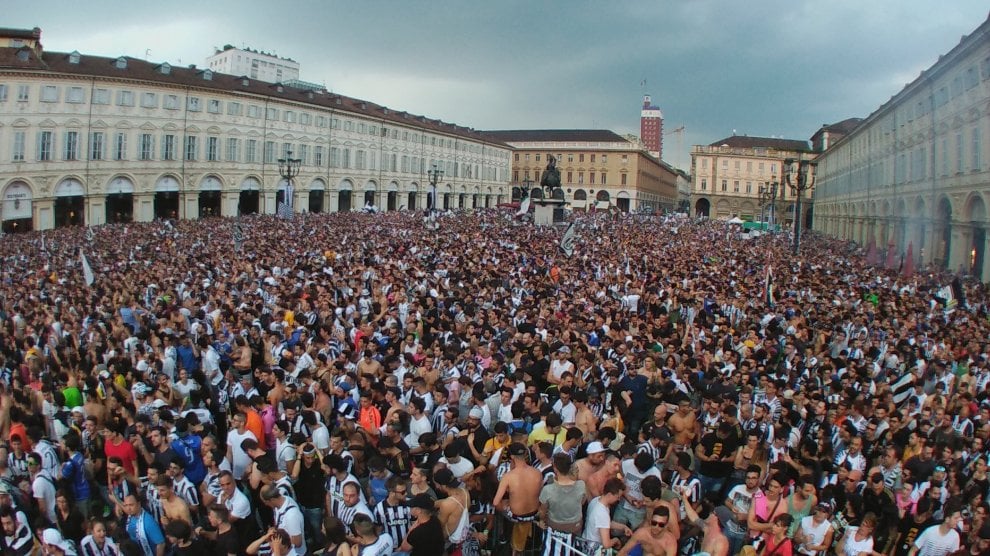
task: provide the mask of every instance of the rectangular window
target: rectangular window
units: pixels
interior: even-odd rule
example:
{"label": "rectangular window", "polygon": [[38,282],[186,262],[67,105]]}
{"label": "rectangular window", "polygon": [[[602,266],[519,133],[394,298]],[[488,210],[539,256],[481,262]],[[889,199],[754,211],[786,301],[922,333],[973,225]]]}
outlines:
{"label": "rectangular window", "polygon": [[266,113],[266,119],[269,120],[278,120],[279,112],[277,109],[273,108],[267,108]]}
{"label": "rectangular window", "polygon": [[949,172],[948,167],[948,138],[943,138],[941,142],[941,174],[944,176],[948,176]]}
{"label": "rectangular window", "polygon": [[[567,174],[567,178],[566,183],[573,183],[573,172],[568,170]],[[527,172],[527,180],[528,178],[528,170]]]}
{"label": "rectangular window", "polygon": [[339,149],[336,147],[330,147],[330,168],[339,168]]}
{"label": "rectangular window", "polygon": [[579,155],[579,162],[583,163],[584,161],[584,155],[585,154],[581,153]]}
{"label": "rectangular window", "polygon": [[342,149],[341,156],[341,167],[346,169],[351,168],[350,156],[351,152],[349,148],[344,148],[346,149]]}
{"label": "rectangular window", "polygon": [[622,173],[620,176],[620,182],[622,186],[627,185],[627,176],[629,176],[625,173]]}
{"label": "rectangular window", "polygon": [[594,184],[596,175],[595,172],[590,172],[589,179],[589,184]]}
{"label": "rectangular window", "polygon": [[172,161],[176,159],[176,135],[170,134],[164,135],[162,146],[162,160],[168,161]]}
{"label": "rectangular window", "polygon": [[228,138],[226,144],[226,150],[225,157],[226,161],[231,162],[238,162],[239,151],[238,138]]}
{"label": "rectangular window", "polygon": [[740,187],[740,182],[736,179],[733,183],[733,192],[735,193],[739,193]]}
{"label": "rectangular window", "polygon": [[[603,172],[601,175],[601,182],[600,180],[601,185],[606,185],[607,183],[607,174]],[[606,155],[602,155],[604,159],[605,156]]]}
{"label": "rectangular window", "polygon": [[[81,87],[70,87],[67,93],[66,102],[74,104],[83,103],[85,98],[84,93],[84,89]],[[0,100],[1,102],[6,98],[0,99]]]}
{"label": "rectangular window", "polygon": [[751,173],[753,169],[753,165],[752,161],[747,161],[746,171]]}
{"label": "rectangular window", "polygon": [[296,116],[295,112],[286,110],[283,115],[283,121],[287,123],[295,123],[296,121]]}
{"label": "rectangular window", "polygon": [[721,187],[721,191],[723,192],[727,192],[728,182],[727,180],[722,180]]}
{"label": "rectangular window", "polygon": [[219,114],[221,111],[221,101],[216,99],[208,99],[208,113]]}
{"label": "rectangular window", "polygon": [[257,163],[257,140],[250,139],[246,141],[245,162],[250,163]]}
{"label": "rectangular window", "polygon": [[324,163],[324,146],[316,146],[314,150],[314,165],[318,167],[322,167]]}
{"label": "rectangular window", "polygon": [[253,118],[259,118],[261,113],[260,107],[256,105],[249,105],[247,112],[248,117]]}
{"label": "rectangular window", "polygon": [[144,92],[141,97],[141,106],[145,108],[158,108],[157,99],[157,95],[152,92]]}
{"label": "rectangular window", "polygon": [[275,163],[276,158],[275,155],[275,141],[266,141],[264,149],[264,163],[269,164]]}
{"label": "rectangular window", "polygon": [[29,93],[30,89],[28,85],[23,84],[18,86],[17,102],[27,102],[29,99]]}
{"label": "rectangular window", "polygon": [[186,161],[195,161],[198,157],[198,136],[185,136],[185,142],[184,155]]}
{"label": "rectangular window", "polygon": [[746,183],[746,187],[745,191],[747,194],[751,194],[752,192],[752,182],[747,181]]}
{"label": "rectangular window", "polygon": [[706,178],[702,178],[701,181],[701,189],[702,191],[706,191],[707,189],[707,180]]}
{"label": "rectangular window", "polygon": [[584,185],[584,172],[578,172],[578,184]]}
{"label": "rectangular window", "polygon": [[355,159],[356,169],[360,170],[364,170],[366,165],[366,154],[364,150],[357,150]]}
{"label": "rectangular window", "polygon": [[591,154],[590,157],[590,163],[594,164],[596,160],[596,156],[595,154]]}
{"label": "rectangular window", "polygon": [[117,106],[134,106],[134,96],[132,91],[120,90],[122,91],[118,91],[117,98]]}
{"label": "rectangular window", "polygon": [[92,103],[98,105],[106,105],[110,104],[110,91],[107,89],[95,89],[93,93]]}
{"label": "rectangular window", "polygon": [[218,138],[215,136],[210,136],[207,138],[206,153],[206,157],[208,161],[219,161],[218,144]]}
{"label": "rectangular window", "polygon": [[177,110],[179,107],[179,100],[177,95],[165,95],[163,104],[165,109],[172,110]]}
{"label": "rectangular window", "polygon": [[964,150],[963,135],[961,131],[956,134],[956,153],[957,165],[956,172],[961,174],[964,170]]}
{"label": "rectangular window", "polygon": [[622,164],[627,164],[628,162],[628,156],[627,154],[623,154],[621,160]]}
{"label": "rectangular window", "polygon": [[5,84],[0,84],[0,102],[5,102],[7,101],[8,93],[8,86]]}
{"label": "rectangular window", "polygon": [[126,160],[127,150],[127,137],[125,133],[116,133],[114,138],[113,155],[113,159],[117,161]]}
{"label": "rectangular window", "polygon": [[293,150],[293,145],[290,143],[283,143],[282,148],[281,154],[281,158],[286,159],[290,158],[291,154]]}
{"label": "rectangular window", "polygon": [[323,128],[327,127],[327,118],[321,115],[316,117],[316,123],[317,127]]}
{"label": "rectangular window", "polygon": [[975,126],[972,130],[972,141],[971,164],[971,169],[978,172],[981,168],[981,129]]}
{"label": "rectangular window", "polygon": [[54,132],[50,131],[40,131],[38,137],[38,161],[49,161],[52,159],[53,141]]}
{"label": "rectangular window", "polygon": [[24,131],[15,131],[14,135],[12,157],[12,161],[17,162],[21,162],[25,160],[25,138],[26,136]]}
{"label": "rectangular window", "polygon": [[145,161],[153,159],[154,140],[152,134],[140,134],[139,153],[139,160]]}
{"label": "rectangular window", "polygon": [[309,162],[309,146],[304,144],[300,144],[297,157],[301,160],[300,164],[303,166],[308,166]]}
{"label": "rectangular window", "polygon": [[79,131],[66,131],[64,137],[63,160],[70,161],[79,160]]}
{"label": "rectangular window", "polygon": [[187,110],[189,111],[196,112],[200,111],[200,98],[196,97],[187,97]]}
{"label": "rectangular window", "polygon": [[58,101],[58,87],[53,85],[46,85],[42,87],[41,102],[52,103]]}
{"label": "rectangular window", "polygon": [[602,154],[601,157],[601,163],[603,164],[607,164],[607,159],[608,155],[606,154]]}
{"label": "rectangular window", "polygon": [[90,160],[104,160],[105,138],[105,134],[102,132],[92,132],[90,136]]}
{"label": "rectangular window", "polygon": [[238,102],[227,102],[227,114],[234,116],[242,116],[242,104]]}

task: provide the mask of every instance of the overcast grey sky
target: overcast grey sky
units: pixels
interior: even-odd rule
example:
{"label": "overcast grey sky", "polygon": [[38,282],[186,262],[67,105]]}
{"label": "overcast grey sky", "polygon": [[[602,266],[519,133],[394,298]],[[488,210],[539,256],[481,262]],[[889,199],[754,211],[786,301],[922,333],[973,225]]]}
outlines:
{"label": "overcast grey sky", "polygon": [[531,0],[473,1],[189,0],[174,0],[156,5],[149,2],[44,0],[6,3],[2,26],[42,28],[45,49],[111,56],[126,55],[157,61],[201,65],[214,48],[229,44],[276,52],[301,62],[301,79],[325,84],[335,92],[480,129],[545,128],[606,128],[621,133],[638,133],[642,94],[649,93],[664,112],[666,130],[685,125],[684,138],[666,137],[665,160],[687,167],[690,145],[710,143],[733,133],[808,139],[821,124],[869,114],[988,18],[987,0],[865,0],[790,1],[670,0],[638,1],[578,0],[544,2]]}

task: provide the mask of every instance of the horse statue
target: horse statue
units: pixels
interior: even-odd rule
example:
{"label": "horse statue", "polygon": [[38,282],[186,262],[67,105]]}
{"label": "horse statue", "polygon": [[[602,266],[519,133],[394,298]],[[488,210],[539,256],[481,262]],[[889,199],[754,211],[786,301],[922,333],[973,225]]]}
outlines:
{"label": "horse statue", "polygon": [[540,181],[540,185],[547,190],[545,193],[544,197],[548,198],[552,196],[553,191],[561,186],[561,181],[560,172],[556,166],[556,158],[552,155],[548,155],[548,162]]}

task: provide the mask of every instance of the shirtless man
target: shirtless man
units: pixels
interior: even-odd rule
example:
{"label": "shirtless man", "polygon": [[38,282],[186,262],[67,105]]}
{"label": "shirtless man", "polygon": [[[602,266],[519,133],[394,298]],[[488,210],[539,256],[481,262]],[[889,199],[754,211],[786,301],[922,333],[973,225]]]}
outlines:
{"label": "shirtless man", "polygon": [[[514,556],[520,556],[526,548],[526,543],[532,532],[532,524],[537,519],[540,506],[539,497],[543,481],[542,473],[527,463],[529,452],[524,444],[515,441],[508,448],[510,459],[510,469],[501,480],[492,505],[497,509],[504,510],[505,515],[513,524],[511,541]],[[503,498],[508,495],[507,508],[503,508]]]}
{"label": "shirtless man", "polygon": [[589,441],[595,439],[598,429],[598,419],[587,405],[588,397],[585,392],[581,391],[574,394],[573,401],[577,409],[575,420],[575,426],[579,428],[584,434],[584,438]]}
{"label": "shirtless man", "polygon": [[697,433],[699,425],[697,416],[691,406],[690,400],[685,397],[680,400],[678,404],[678,411],[667,419],[668,426],[672,434],[672,448],[676,451],[690,450]]}
{"label": "shirtless man", "polygon": [[590,442],[587,448],[587,457],[579,460],[575,464],[577,471],[577,479],[583,481],[587,481],[591,475],[600,469],[604,465],[606,458],[605,448],[600,441]]}
{"label": "shirtless man", "polygon": [[723,532],[717,515],[714,511],[714,505],[707,499],[703,500],[701,505],[703,518],[694,509],[689,499],[687,490],[683,490],[679,492],[680,503],[684,507],[687,517],[687,521],[696,525],[702,530],[703,534],[700,552],[709,554],[711,556],[728,556],[730,545],[728,539]]}
{"label": "shirtless man", "polygon": [[655,510],[649,520],[637,529],[619,552],[617,556],[627,556],[637,545],[641,547],[643,556],[673,556],[677,554],[677,548],[678,538],[669,530],[670,514],[669,507],[660,504]]}
{"label": "shirtless man", "polygon": [[166,525],[171,521],[178,520],[182,520],[192,524],[190,509],[185,500],[175,494],[172,479],[166,475],[160,476],[155,484],[163,511],[161,519],[161,525]]}
{"label": "shirtless man", "polygon": [[470,505],[470,495],[463,485],[448,468],[444,468],[437,471],[434,477],[434,481],[440,493],[447,496],[437,502],[438,517],[448,541],[452,548],[459,547],[468,537],[471,533],[468,509]]}

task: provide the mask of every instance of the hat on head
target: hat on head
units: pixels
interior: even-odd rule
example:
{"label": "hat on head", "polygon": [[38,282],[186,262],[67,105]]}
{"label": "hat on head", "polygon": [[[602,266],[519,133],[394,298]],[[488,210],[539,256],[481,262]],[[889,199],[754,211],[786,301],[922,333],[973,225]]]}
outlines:
{"label": "hat on head", "polygon": [[586,453],[589,455],[594,454],[601,453],[605,451],[605,449],[602,443],[598,441],[593,441],[587,446]]}
{"label": "hat on head", "polygon": [[433,500],[428,494],[417,494],[409,501],[409,507],[430,510],[435,510],[435,505]]}
{"label": "hat on head", "polygon": [[482,419],[483,415],[483,411],[479,408],[477,407],[473,407],[469,412],[468,417],[471,418],[478,419]]}
{"label": "hat on head", "polygon": [[570,353],[571,351],[569,347],[565,345],[565,346],[560,347],[557,351],[560,353]]}
{"label": "hat on head", "polygon": [[832,513],[832,505],[826,502],[822,502],[815,506],[815,511],[820,511],[824,512],[829,515],[833,514]]}
{"label": "hat on head", "polygon": [[438,486],[455,487],[459,485],[460,481],[456,478],[451,470],[447,468],[443,468],[434,473],[434,481]]}
{"label": "hat on head", "polygon": [[101,370],[98,375],[100,379],[109,379],[111,376],[109,371],[107,370]]}
{"label": "hat on head", "polygon": [[57,529],[51,528],[43,530],[42,539],[42,543],[45,545],[57,546],[64,552],[68,552],[71,550],[71,546],[65,541],[61,533]]}
{"label": "hat on head", "polygon": [[84,416],[87,414],[82,406],[76,406],[71,409],[71,413],[76,414],[74,413],[78,413]]}

